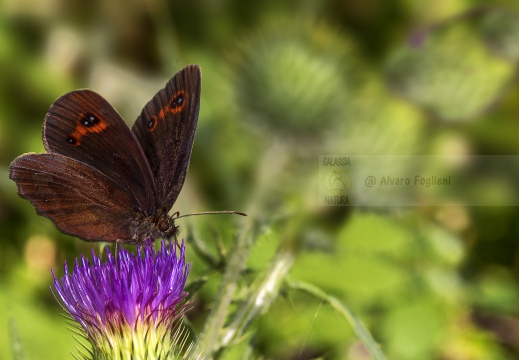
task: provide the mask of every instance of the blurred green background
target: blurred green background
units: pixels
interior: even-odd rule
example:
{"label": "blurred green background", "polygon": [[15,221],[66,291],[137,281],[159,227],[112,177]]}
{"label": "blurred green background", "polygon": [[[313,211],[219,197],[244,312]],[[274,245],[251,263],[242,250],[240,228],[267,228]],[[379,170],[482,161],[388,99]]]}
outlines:
{"label": "blurred green background", "polygon": [[[519,88],[516,75],[519,58],[519,6],[516,1],[434,0],[365,0],[280,1],[200,0],[181,2],[153,0],[109,1],[1,0],[0,11],[0,359],[11,359],[12,337],[18,338],[28,359],[69,359],[76,343],[49,288],[52,268],[61,273],[64,259],[69,261],[97,246],[60,234],[49,220],[36,215],[32,206],[17,196],[15,184],[8,179],[8,164],[22,152],[42,152],[41,129],[46,110],[58,96],[78,88],[92,88],[113,104],[130,126],[144,105],[174,73],[189,63],[200,64],[203,74],[201,109],[189,174],[174,211],[238,210],[257,209],[251,215],[264,229],[253,245],[242,286],[245,293],[258,274],[264,273],[278,248],[290,239],[296,239],[297,256],[289,278],[310,282],[342,301],[360,316],[389,359],[498,360],[519,358],[519,210],[515,207],[470,207],[460,203],[410,208],[318,207],[318,158],[324,154],[401,155],[434,154],[489,155],[519,153]],[[244,343],[252,347],[252,359],[370,359],[369,355],[337,312],[310,296],[286,290],[253,325]],[[241,220],[224,215],[181,221],[181,237],[198,236],[215,253],[220,240],[228,249]],[[187,260],[194,262],[190,280],[211,273],[210,281],[196,293],[189,317],[195,329],[201,329],[221,277],[190,249]],[[477,184],[479,195],[518,191],[512,176],[504,176],[500,181]],[[223,354],[224,358],[245,358],[239,343]]]}

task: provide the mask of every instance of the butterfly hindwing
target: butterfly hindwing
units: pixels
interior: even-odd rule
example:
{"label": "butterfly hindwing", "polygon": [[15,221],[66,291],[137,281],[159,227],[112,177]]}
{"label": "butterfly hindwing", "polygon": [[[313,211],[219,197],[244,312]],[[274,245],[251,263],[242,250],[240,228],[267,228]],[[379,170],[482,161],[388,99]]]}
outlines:
{"label": "butterfly hindwing", "polygon": [[52,220],[60,231],[83,238],[84,240],[95,241],[101,239],[105,241],[135,241],[135,220],[138,215],[135,211],[129,210],[138,205],[133,195],[127,192],[111,179],[97,169],[71,158],[57,154],[25,154],[20,156],[11,163],[10,170],[10,178],[16,182],[20,196],[30,201],[35,207],[38,213]]}

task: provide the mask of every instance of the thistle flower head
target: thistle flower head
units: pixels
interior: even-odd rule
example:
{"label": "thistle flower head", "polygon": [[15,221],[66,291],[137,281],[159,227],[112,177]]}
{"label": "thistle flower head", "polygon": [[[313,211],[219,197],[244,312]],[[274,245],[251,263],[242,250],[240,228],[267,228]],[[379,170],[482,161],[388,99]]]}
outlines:
{"label": "thistle flower head", "polygon": [[105,262],[93,253],[91,261],[83,256],[75,262],[74,268],[70,274],[66,262],[64,268],[64,276],[59,280],[53,272],[55,290],[69,315],[76,322],[79,330],[92,345],[91,359],[145,359],[172,358],[176,351],[177,342],[178,319],[185,311],[185,300],[187,293],[183,290],[191,264],[186,264],[184,254],[185,248],[183,242],[180,248],[180,254],[177,255],[175,243],[162,242],[160,250],[156,251],[151,241],[138,248],[135,254],[121,247],[115,256],[107,249]]}

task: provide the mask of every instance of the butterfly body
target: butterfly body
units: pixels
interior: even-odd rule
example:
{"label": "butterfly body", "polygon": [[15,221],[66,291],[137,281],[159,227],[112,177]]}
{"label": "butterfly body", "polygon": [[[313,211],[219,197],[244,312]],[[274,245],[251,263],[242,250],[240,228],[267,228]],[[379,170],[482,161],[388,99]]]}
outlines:
{"label": "butterfly body", "polygon": [[197,124],[200,100],[201,74],[198,65],[190,65],[179,72],[145,106],[131,129],[126,124],[116,111],[104,98],[91,90],[79,90],[68,93],[57,99],[50,108],[45,118],[42,137],[47,154],[24,154],[15,159],[10,165],[10,178],[16,182],[19,195],[32,203],[39,214],[51,219],[62,232],[77,236],[88,241],[99,241],[137,243],[156,238],[175,239],[178,231],[173,218],[168,215],[182,188],[188,169]]}

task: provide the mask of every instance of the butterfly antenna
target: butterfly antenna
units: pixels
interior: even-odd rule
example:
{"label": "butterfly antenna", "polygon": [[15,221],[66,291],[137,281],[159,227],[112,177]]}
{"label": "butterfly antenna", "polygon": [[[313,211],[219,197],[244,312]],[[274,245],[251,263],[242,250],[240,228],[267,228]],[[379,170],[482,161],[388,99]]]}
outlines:
{"label": "butterfly antenna", "polygon": [[200,212],[182,215],[178,215],[180,214],[177,212],[172,216],[175,216],[176,215],[175,219],[191,216],[205,215],[216,214],[233,214],[242,216],[246,216],[248,215],[242,212],[232,211],[207,211],[205,212]]}

